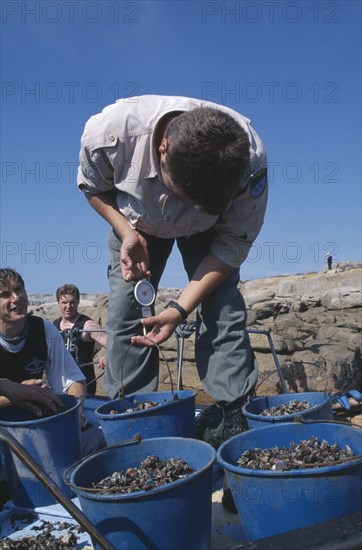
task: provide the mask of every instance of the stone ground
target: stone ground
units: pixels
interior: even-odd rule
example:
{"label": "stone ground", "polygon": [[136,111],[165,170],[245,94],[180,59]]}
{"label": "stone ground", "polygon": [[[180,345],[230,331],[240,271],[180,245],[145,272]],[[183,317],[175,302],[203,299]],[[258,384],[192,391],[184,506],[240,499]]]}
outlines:
{"label": "stone ground", "polygon": [[[182,367],[183,390],[193,390],[197,392],[196,401],[196,405],[207,405],[213,402],[209,395],[202,389],[194,362],[184,361]],[[168,368],[164,360],[160,360],[160,378],[159,391],[166,391],[177,390],[177,378],[176,358],[173,360],[167,360]],[[352,408],[348,411],[344,411],[340,405],[334,405],[336,417],[334,418],[337,420],[350,422],[351,424],[362,428],[362,403],[359,403],[353,399],[348,399]],[[97,383],[97,395],[105,395],[101,385],[101,377]],[[257,389],[257,395],[264,395],[262,382]],[[278,381],[278,374],[276,369],[272,376]],[[97,376],[102,375],[102,371],[96,368]]]}
{"label": "stone ground", "polygon": [[[195,364],[188,361],[183,363],[182,369],[183,389],[188,390],[193,390],[197,392],[197,396],[196,400],[197,404],[206,404],[212,402],[212,400],[208,394],[203,390],[200,382]],[[167,360],[167,366],[166,361],[162,360],[160,362],[160,374],[159,391],[169,391],[177,389],[177,381],[178,377],[176,365],[176,357],[174,361]],[[105,395],[102,386],[102,371],[96,367],[96,375],[100,377],[97,382],[97,395]]]}
{"label": "stone ground", "polygon": [[[281,386],[266,333],[272,337],[276,354],[289,390],[295,392],[321,391],[342,392],[352,389],[362,390],[362,325],[362,264],[347,262],[334,266],[333,270],[289,276],[278,276],[270,278],[241,282],[240,289],[245,299],[248,316],[248,327],[251,343],[258,360],[260,372],[257,393],[267,395],[280,392]],[[201,388],[195,367],[193,346],[195,341],[192,336],[184,342],[184,363],[183,370],[185,386],[199,392],[198,401],[208,400]],[[104,327],[106,322],[108,310],[108,295],[87,295],[82,296],[80,311],[88,315]],[[56,302],[42,302],[42,295],[30,296],[31,304],[28,311],[52,321],[59,316],[59,308]],[[177,338],[173,335],[160,347],[173,373],[173,380],[175,385],[177,378],[174,368],[177,354]],[[155,305],[156,313],[161,312],[170,299],[177,299],[181,291],[177,288],[164,288],[159,290]],[[164,360],[161,356],[161,371],[160,388],[164,389],[170,383]],[[193,312],[187,322],[193,322],[196,316]]]}

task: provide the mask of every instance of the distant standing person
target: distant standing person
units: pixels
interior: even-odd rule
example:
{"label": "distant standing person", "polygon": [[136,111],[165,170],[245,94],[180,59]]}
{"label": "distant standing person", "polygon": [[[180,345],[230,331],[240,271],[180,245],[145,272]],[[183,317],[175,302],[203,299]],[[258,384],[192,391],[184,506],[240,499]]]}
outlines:
{"label": "distant standing person", "polygon": [[[86,377],[87,387],[87,393],[94,395],[96,392],[96,378],[93,359],[94,354],[95,342],[98,342],[102,347],[106,348],[106,334],[98,324],[89,317],[83,314],[79,313],[78,309],[80,300],[80,293],[78,288],[72,284],[65,284],[57,289],[56,293],[56,297],[62,316],[55,320],[54,324],[61,332],[62,336],[67,348]],[[104,356],[100,361],[100,367],[104,366]]]}
{"label": "distant standing person", "polygon": [[332,256],[329,252],[327,255],[327,262],[328,270],[331,270],[332,268]]}

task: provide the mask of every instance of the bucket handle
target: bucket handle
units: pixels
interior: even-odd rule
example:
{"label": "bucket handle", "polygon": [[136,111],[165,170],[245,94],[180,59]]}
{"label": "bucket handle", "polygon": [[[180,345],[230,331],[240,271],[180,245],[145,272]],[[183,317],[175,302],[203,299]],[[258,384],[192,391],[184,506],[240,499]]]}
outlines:
{"label": "bucket handle", "polygon": [[77,488],[88,491],[92,490],[89,488],[84,488],[78,487],[69,480],[70,475],[74,469],[80,465],[84,460],[97,455],[105,451],[105,450],[112,449],[134,444],[137,444],[141,442],[143,438],[140,434],[135,434],[131,439],[122,441],[117,443],[98,450],[91,453],[85,457],[83,457],[68,468],[63,475],[65,484],[72,488],[76,487]]}
{"label": "bucket handle", "polygon": [[340,421],[334,420],[321,420],[307,419],[300,415],[296,415],[294,419],[294,422],[304,424],[328,423],[336,424],[340,424],[345,426],[350,424],[347,422]]}
{"label": "bucket handle", "polygon": [[[158,350],[162,357],[165,362],[170,380],[171,388],[171,392],[174,400],[177,400],[178,398],[177,394],[174,393],[174,388],[172,376],[170,368],[166,358],[160,346],[153,342],[154,341],[146,336],[145,336],[143,337],[147,339],[154,344],[154,345]],[[127,348],[122,360],[121,367],[120,372],[121,370],[121,387],[119,391],[118,398],[121,399],[127,399],[124,394],[123,379],[123,375],[125,360],[128,353],[132,345],[134,345],[132,341]],[[133,401],[131,405],[134,405]]]}

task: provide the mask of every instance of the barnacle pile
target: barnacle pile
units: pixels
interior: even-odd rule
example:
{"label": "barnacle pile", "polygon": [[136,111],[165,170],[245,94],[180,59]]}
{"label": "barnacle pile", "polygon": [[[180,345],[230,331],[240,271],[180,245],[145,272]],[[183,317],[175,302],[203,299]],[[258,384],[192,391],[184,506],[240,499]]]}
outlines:
{"label": "barnacle pile", "polygon": [[250,450],[246,450],[237,461],[237,465],[243,468],[258,470],[288,470],[315,467],[330,466],[350,460],[355,457],[352,451],[347,444],[342,450],[336,443],[330,444],[325,440],[319,441],[316,436],[311,436],[310,440],[303,440],[297,444],[292,441],[288,448],[284,447],[280,448],[277,446],[265,449],[257,448]]}
{"label": "barnacle pile", "polygon": [[[136,399],[131,403],[135,406],[130,407],[123,411],[122,412],[123,414],[138,411],[144,410],[155,407],[161,403],[154,401],[148,401],[148,400],[141,402],[136,400]],[[120,414],[120,412],[116,410],[112,410],[111,409],[110,414]]]}
{"label": "barnacle pile", "polygon": [[295,399],[277,406],[274,406],[264,410],[260,415],[268,417],[273,416],[283,416],[298,413],[309,409],[313,406],[309,402],[305,401],[300,401]]}
{"label": "barnacle pile", "polygon": [[[37,534],[31,535],[18,539],[4,538],[0,540],[0,550],[73,550],[78,547],[76,534],[80,532],[81,530],[80,526],[63,522],[58,522],[54,523],[43,520],[39,525],[35,525],[29,529],[40,532]],[[53,534],[53,530],[61,531],[65,530],[65,533],[57,536]]]}
{"label": "barnacle pile", "polygon": [[92,483],[92,488],[101,493],[119,493],[126,494],[142,490],[146,491],[162,485],[167,484],[190,475],[194,472],[193,468],[186,463],[183,459],[177,459],[171,458],[164,460],[160,460],[156,455],[148,455],[141,463],[139,467],[131,467],[124,471],[118,471],[96,483]]}
{"label": "barnacle pile", "polygon": [[126,409],[126,413],[137,411],[146,410],[150,408],[152,408],[160,404],[156,401],[151,401],[145,400],[147,401],[140,402],[135,399],[133,403],[136,405],[132,408]]}

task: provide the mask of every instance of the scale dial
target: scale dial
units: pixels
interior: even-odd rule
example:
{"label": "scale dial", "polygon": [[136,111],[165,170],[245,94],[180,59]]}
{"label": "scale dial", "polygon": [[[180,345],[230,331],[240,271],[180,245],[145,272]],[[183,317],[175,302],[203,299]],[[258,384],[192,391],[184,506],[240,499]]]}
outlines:
{"label": "scale dial", "polygon": [[155,291],[152,285],[148,280],[145,279],[140,281],[136,284],[134,289],[134,293],[136,300],[140,305],[144,307],[151,306],[155,299]]}

